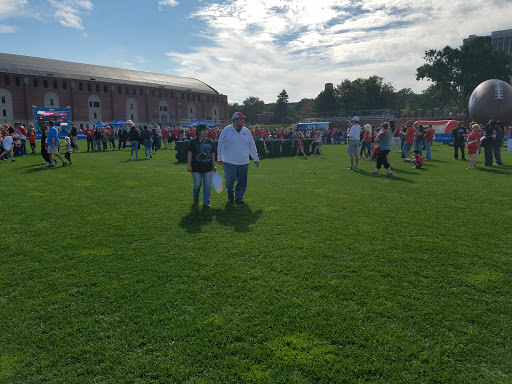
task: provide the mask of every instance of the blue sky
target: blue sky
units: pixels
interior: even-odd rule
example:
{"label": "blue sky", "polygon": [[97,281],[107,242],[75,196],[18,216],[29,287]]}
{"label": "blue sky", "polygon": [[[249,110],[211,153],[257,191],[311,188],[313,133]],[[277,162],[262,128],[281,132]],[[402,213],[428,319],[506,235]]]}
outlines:
{"label": "blue sky", "polygon": [[418,0],[227,0],[214,2],[206,0],[0,0],[0,39],[2,52],[86,63],[198,78],[228,96],[229,102],[241,102],[249,96],[256,96],[267,102],[274,102],[282,89],[286,89],[291,101],[316,97],[327,82],[338,84],[344,80],[377,75],[392,83],[396,89],[409,88],[420,93],[429,83],[415,81],[416,68],[423,64],[424,51],[433,48],[438,49],[447,45],[458,47],[469,34],[488,35],[491,31],[512,28],[512,0],[454,0],[448,1]]}

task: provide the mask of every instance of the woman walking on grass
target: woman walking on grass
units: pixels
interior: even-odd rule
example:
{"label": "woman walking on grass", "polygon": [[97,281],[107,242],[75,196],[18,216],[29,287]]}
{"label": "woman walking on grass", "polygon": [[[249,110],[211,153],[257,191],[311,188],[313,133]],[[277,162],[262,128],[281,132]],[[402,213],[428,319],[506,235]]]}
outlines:
{"label": "woman walking on grass", "polygon": [[138,149],[139,145],[140,137],[139,133],[134,125],[132,125],[128,134],[128,139],[131,143],[131,158],[133,161],[133,154],[135,151],[135,159],[138,159]]}
{"label": "woman walking on grass", "polygon": [[393,141],[393,132],[389,131],[389,123],[383,123],[381,132],[375,139],[375,143],[378,143],[379,148],[379,152],[377,156],[377,165],[376,169],[372,173],[377,175],[382,165],[384,165],[384,167],[387,171],[386,175],[391,176],[392,174],[390,166],[387,157],[391,149]]}
{"label": "woman walking on grass", "polygon": [[305,157],[306,159],[306,155],[304,151],[304,135],[302,131],[300,131],[298,135],[298,142],[297,149],[297,153],[295,157],[298,157],[300,151],[302,154],[304,159]]}
{"label": "woman walking on grass", "polygon": [[322,151],[322,132],[323,131],[319,130],[315,138],[315,142],[316,144],[314,152],[311,156],[314,157],[317,152],[320,154],[320,158],[323,158]]}

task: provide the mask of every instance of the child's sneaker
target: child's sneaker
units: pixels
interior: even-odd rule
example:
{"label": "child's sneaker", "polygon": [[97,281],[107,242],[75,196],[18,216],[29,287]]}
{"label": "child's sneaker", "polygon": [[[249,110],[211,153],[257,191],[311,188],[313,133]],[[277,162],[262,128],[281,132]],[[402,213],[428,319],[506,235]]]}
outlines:
{"label": "child's sneaker", "polygon": [[69,161],[68,164],[70,167],[72,165],[72,161]]}
{"label": "child's sneaker", "polygon": [[392,172],[390,171],[389,170],[386,174],[386,175],[391,176],[392,176]]}

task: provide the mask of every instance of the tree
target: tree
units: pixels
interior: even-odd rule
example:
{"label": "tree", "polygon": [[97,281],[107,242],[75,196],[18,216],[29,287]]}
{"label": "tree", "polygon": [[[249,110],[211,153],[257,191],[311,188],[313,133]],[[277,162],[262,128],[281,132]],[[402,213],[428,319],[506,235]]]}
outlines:
{"label": "tree", "polygon": [[276,106],[274,114],[274,118],[277,123],[280,123],[287,122],[288,118],[288,100],[289,98],[285,90],[283,88],[283,91],[279,94],[276,102]]}
{"label": "tree", "polygon": [[236,112],[240,111],[241,109],[241,105],[235,102],[236,103],[228,103],[228,118],[232,118],[230,117]]}
{"label": "tree", "polygon": [[299,103],[299,113],[300,117],[305,118],[311,116],[312,112],[313,112],[315,103],[313,99],[302,99]]}
{"label": "tree", "polygon": [[315,101],[315,111],[322,115],[329,115],[336,114],[339,110],[339,101],[336,96],[333,88],[327,88],[320,92]]}
{"label": "tree", "polygon": [[417,69],[416,80],[426,79],[432,81],[438,93],[451,101],[462,111],[466,108],[471,92],[482,82],[494,78],[508,81],[512,75],[512,58],[502,51],[493,51],[491,37],[478,37],[471,40],[458,49],[447,46],[441,50],[426,50],[424,58],[428,62]]}
{"label": "tree", "polygon": [[400,111],[405,108],[406,105],[409,105],[416,96],[413,91],[409,88],[404,88],[394,93],[394,102],[393,107],[396,111]]}
{"label": "tree", "polygon": [[241,109],[242,113],[247,116],[248,121],[253,123],[257,121],[257,115],[263,113],[265,110],[265,103],[257,97],[251,96],[244,100]]}

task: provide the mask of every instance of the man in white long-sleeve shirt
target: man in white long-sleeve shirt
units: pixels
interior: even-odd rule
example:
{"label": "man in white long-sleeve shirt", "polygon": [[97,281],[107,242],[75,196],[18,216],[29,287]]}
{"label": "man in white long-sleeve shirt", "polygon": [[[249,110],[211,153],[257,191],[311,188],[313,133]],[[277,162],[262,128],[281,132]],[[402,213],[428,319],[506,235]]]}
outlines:
{"label": "man in white long-sleeve shirt", "polygon": [[247,188],[247,181],[249,162],[249,154],[253,159],[256,167],[259,167],[259,159],[255,143],[250,130],[244,126],[244,120],[246,116],[239,112],[235,112],[232,117],[232,124],[224,128],[221,133],[218,142],[217,152],[218,156],[217,160],[219,165],[223,165],[226,188],[228,195],[228,200],[231,202],[235,201],[239,204],[244,204],[243,197]]}

